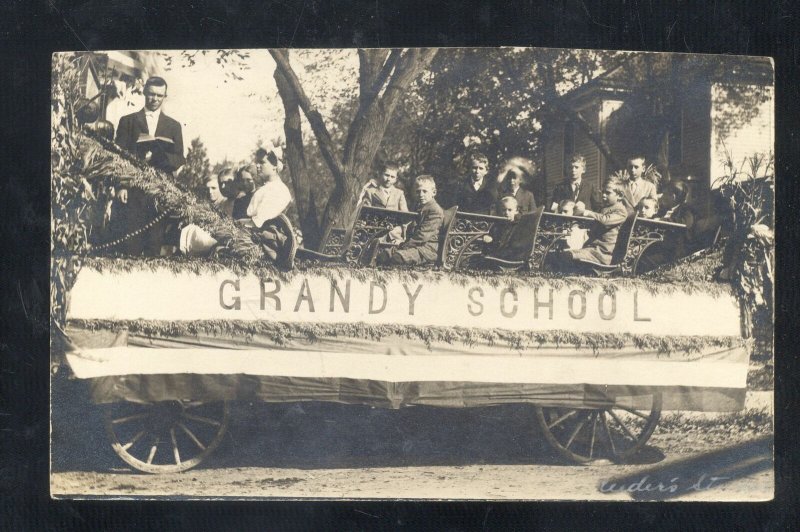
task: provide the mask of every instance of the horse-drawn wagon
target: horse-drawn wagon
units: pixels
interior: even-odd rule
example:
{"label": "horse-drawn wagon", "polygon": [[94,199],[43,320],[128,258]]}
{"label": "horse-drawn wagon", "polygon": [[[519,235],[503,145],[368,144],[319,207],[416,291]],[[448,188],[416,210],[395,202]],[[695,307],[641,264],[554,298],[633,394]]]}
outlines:
{"label": "horse-drawn wagon", "polygon": [[[566,459],[582,463],[602,458],[625,462],[647,443],[664,410],[735,410],[743,408],[749,352],[741,331],[739,305],[726,284],[631,277],[560,277],[541,272],[533,260],[515,272],[461,270],[461,259],[495,220],[473,216],[460,224],[457,212],[449,227],[461,230],[445,236],[440,266],[423,270],[374,269],[359,254],[378,231],[357,227],[367,219],[377,228],[383,212],[372,210],[344,241],[361,239],[356,252],[343,248],[327,255],[342,257],[340,263],[308,262],[289,272],[267,267],[251,272],[222,267],[192,268],[188,262],[168,259],[108,258],[86,259],[71,290],[66,332],[72,344],[65,357],[74,376],[88,383],[91,399],[104,407],[106,427],[113,450],[134,469],[152,473],[183,471],[199,464],[218,447],[229,424],[229,411],[238,402],[328,401],[391,408],[414,406],[466,407],[528,402],[545,439]],[[537,212],[539,228],[550,222],[551,230],[533,239],[532,254],[543,252],[539,237],[553,245],[551,216]]]}

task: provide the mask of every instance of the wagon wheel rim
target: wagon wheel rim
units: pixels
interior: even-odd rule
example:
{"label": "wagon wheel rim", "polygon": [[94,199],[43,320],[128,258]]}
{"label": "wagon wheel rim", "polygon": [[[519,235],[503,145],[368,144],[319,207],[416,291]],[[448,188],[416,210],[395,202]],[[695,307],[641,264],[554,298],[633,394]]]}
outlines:
{"label": "wagon wheel rim", "polygon": [[545,438],[561,457],[576,463],[587,463],[601,459],[608,459],[618,462],[625,462],[633,456],[646,444],[656,427],[660,418],[663,394],[659,393],[636,395],[637,400],[648,402],[645,408],[632,406],[627,398],[616,398],[600,408],[581,408],[536,406],[536,417]]}
{"label": "wagon wheel rim", "polygon": [[229,419],[229,402],[206,403],[187,401],[165,401],[154,403],[141,403],[123,402],[106,405],[104,409],[105,426],[114,452],[126,463],[139,471],[156,474],[182,472],[197,466],[209,456],[220,444],[227,430]]}

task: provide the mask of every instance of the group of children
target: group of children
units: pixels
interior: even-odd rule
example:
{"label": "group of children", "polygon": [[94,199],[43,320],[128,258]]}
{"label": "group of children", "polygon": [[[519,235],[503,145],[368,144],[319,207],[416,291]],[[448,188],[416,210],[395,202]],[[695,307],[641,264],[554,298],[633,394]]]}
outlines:
{"label": "group of children", "polygon": [[[646,160],[642,155],[630,157],[623,177],[609,179],[601,191],[582,178],[587,165],[583,157],[577,156],[571,160],[571,176],[554,188],[550,210],[561,214],[587,217],[596,221],[588,231],[577,227],[565,238],[564,256],[572,262],[586,262],[607,265],[611,263],[620,227],[635,212],[640,218],[659,219],[687,225],[687,237],[693,224],[693,213],[686,203],[688,189],[683,181],[672,181],[660,195],[655,184],[645,178]],[[525,214],[536,210],[534,195],[522,186],[531,173],[529,168],[513,159],[505,164],[494,180],[488,177],[488,159],[482,153],[474,153],[468,159],[468,175],[453,187],[449,196],[449,206],[457,206],[459,211],[501,216],[515,223]],[[393,245],[383,246],[377,257],[378,264],[424,264],[436,261],[440,232],[444,218],[444,211],[437,201],[437,188],[433,176],[421,175],[414,181],[415,207],[420,214],[420,220],[412,226],[403,240],[400,228],[391,231],[385,241]],[[379,167],[375,178],[364,187],[360,201],[367,205],[407,212],[408,208],[404,192],[396,186],[399,169],[397,163],[387,162]],[[507,246],[513,249],[513,243],[507,242],[510,230],[503,235],[490,236],[487,241],[495,240],[489,249]]]}
{"label": "group of children", "polygon": [[[283,213],[292,201],[291,193],[279,176],[282,165],[279,155],[275,149],[269,150],[261,148],[256,153],[256,162],[236,169],[230,168],[223,169],[216,178],[209,179],[206,184],[209,199],[217,210],[225,216],[232,218],[236,223],[255,232],[264,254],[276,262],[280,262],[288,241],[293,239],[294,235],[287,234],[285,227],[273,221]],[[193,224],[182,228],[179,248],[183,254],[192,256],[205,255],[218,243],[202,229]]]}
{"label": "group of children", "polygon": [[[630,157],[624,178],[611,178],[599,194],[594,184],[583,179],[587,163],[581,156],[572,158],[570,176],[554,188],[550,210],[561,214],[587,217],[596,221],[589,230],[576,226],[564,239],[563,256],[570,261],[610,264],[621,225],[635,212],[642,218],[656,218],[686,225],[690,235],[695,218],[686,202],[688,189],[682,181],[671,181],[659,195],[653,183],[644,178],[646,158],[639,156]],[[274,151],[261,150],[256,157],[256,163],[237,169],[225,169],[206,183],[209,198],[218,211],[258,233],[268,256],[277,261],[288,235],[271,223],[291,203],[291,193],[279,177],[280,159]],[[503,217],[514,223],[501,225],[508,230],[488,236],[486,249],[493,253],[512,255],[523,249],[513,241],[525,224],[518,223],[522,217],[536,209],[534,194],[523,187],[533,172],[524,159],[514,158],[505,163],[495,177],[490,177],[487,156],[475,152],[467,159],[468,175],[448,190],[443,203],[460,211]],[[437,201],[437,187],[434,177],[420,174],[413,182],[414,209],[420,216],[410,227],[396,228],[385,236],[376,254],[376,263],[390,265],[414,265],[434,263],[437,259],[445,211]],[[386,162],[379,166],[373,179],[362,189],[360,201],[364,205],[408,212],[409,206],[404,191],[397,187],[399,164]],[[203,255],[209,253],[217,241],[198,227],[191,225],[182,228],[178,248],[186,255]],[[112,234],[123,233],[129,224],[124,224],[128,192],[121,188],[104,209],[104,224]],[[257,187],[257,177],[263,184]]]}

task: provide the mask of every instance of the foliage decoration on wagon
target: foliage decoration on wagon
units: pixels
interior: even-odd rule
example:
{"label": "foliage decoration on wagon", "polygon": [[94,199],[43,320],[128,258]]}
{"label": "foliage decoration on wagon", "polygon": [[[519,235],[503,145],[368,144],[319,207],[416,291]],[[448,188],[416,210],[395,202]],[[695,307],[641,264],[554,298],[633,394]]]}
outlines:
{"label": "foliage decoration on wagon", "polygon": [[618,349],[631,345],[641,350],[655,351],[661,354],[681,353],[689,355],[710,347],[728,349],[746,345],[747,341],[737,336],[663,336],[648,334],[578,332],[566,330],[534,330],[520,331],[458,327],[423,326],[397,324],[339,323],[297,323],[268,321],[202,320],[180,321],[76,319],[69,322],[72,327],[91,331],[127,329],[128,333],[150,338],[196,337],[200,336],[242,338],[248,343],[256,336],[263,337],[278,346],[283,346],[292,341],[315,342],[322,338],[350,338],[380,341],[389,337],[396,337],[423,342],[430,350],[434,343],[469,346],[479,343],[519,350],[537,349],[547,345],[593,350]]}
{"label": "foliage decoration on wagon", "polygon": [[96,201],[94,190],[106,183],[119,184],[123,182],[128,186],[140,190],[155,201],[159,211],[180,218],[183,223],[196,223],[208,231],[221,243],[215,254],[224,265],[234,263],[247,267],[256,267],[262,258],[262,252],[253,236],[203,203],[193,194],[184,190],[165,174],[128,154],[112,143],[82,129],[78,117],[84,102],[80,93],[80,54],[54,54],[53,59],[53,76],[51,88],[52,121],[51,126],[52,155],[51,162],[51,274],[54,284],[51,294],[51,324],[59,331],[65,322],[67,297],[85,258],[103,247],[113,252],[113,246],[102,246],[92,242],[89,234]]}
{"label": "foliage decoration on wagon", "polygon": [[[129,271],[140,268],[166,268],[174,273],[191,272],[199,275],[227,270],[239,274],[251,273],[285,279],[301,274],[311,274],[331,278],[418,280],[435,283],[445,277],[459,286],[477,282],[489,286],[544,286],[613,291],[622,288],[642,289],[652,294],[687,293],[729,294],[729,284],[714,281],[720,272],[732,279],[737,294],[747,305],[749,317],[764,308],[771,308],[772,258],[773,242],[763,198],[740,182],[743,172],[731,163],[731,175],[724,186],[734,214],[732,236],[724,253],[717,251],[664,268],[640,278],[607,280],[584,277],[565,277],[555,274],[516,276],[479,271],[449,273],[432,270],[397,269],[393,270],[354,269],[342,266],[320,266],[302,262],[296,271],[281,272],[263,261],[260,247],[251,234],[241,229],[163,174],[129,155],[111,143],[81,131],[77,119],[77,64],[74,57],[60,53],[54,57],[53,99],[52,262],[54,285],[51,308],[54,324],[64,324],[66,296],[82,263],[101,271]],[[120,259],[109,256],[92,256],[93,248],[87,232],[90,221],[94,185],[108,181],[121,181],[142,191],[156,202],[160,211],[179,217],[182,223],[195,223],[210,232],[221,244],[213,257],[201,259],[178,257]],[[751,160],[749,180],[757,179],[760,170],[766,176],[772,162]],[[585,339],[580,345],[590,345],[593,340]]]}

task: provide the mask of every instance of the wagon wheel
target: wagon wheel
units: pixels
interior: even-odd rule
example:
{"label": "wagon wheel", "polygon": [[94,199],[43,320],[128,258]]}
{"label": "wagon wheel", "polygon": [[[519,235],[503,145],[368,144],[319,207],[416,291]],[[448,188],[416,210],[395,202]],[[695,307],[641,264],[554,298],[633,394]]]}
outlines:
{"label": "wagon wheel", "polygon": [[661,413],[662,397],[661,392],[651,394],[613,398],[599,408],[579,408],[536,406],[536,416],[545,438],[561,456],[573,462],[586,463],[599,458],[607,458],[619,462],[623,462],[633,456],[649,439],[658,423]]}
{"label": "wagon wheel", "polygon": [[147,473],[171,473],[184,471],[196,466],[212,453],[220,443],[227,429],[229,418],[229,407],[227,402],[206,403],[185,401],[165,401],[154,403],[139,403],[125,402],[110,404],[105,407],[105,426],[114,451],[121,459],[134,468]]}

